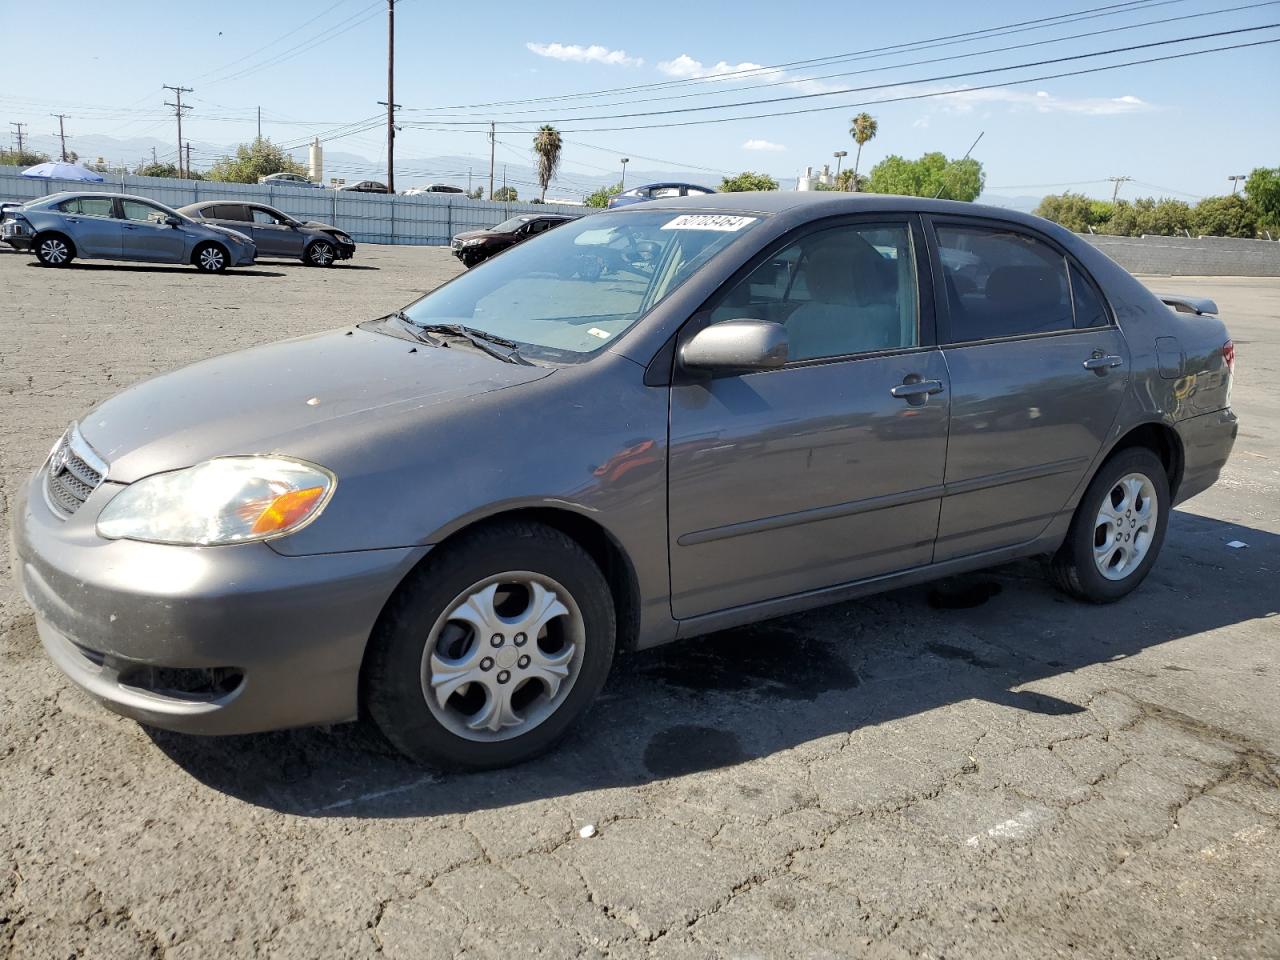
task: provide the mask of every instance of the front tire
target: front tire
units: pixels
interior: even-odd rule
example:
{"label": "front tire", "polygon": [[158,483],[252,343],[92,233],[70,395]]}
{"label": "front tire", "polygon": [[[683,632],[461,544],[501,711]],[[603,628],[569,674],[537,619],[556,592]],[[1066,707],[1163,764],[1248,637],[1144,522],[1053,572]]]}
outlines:
{"label": "front tire", "polygon": [[36,238],[33,245],[37,259],[42,265],[50,267],[64,267],[70,264],[74,257],[74,249],[69,239],[61,234],[52,233],[42,235]]}
{"label": "front tire", "polygon": [[1076,511],[1064,543],[1053,558],[1052,568],[1058,587],[1078,599],[1095,603],[1108,603],[1121,599],[1141,584],[1153,566],[1163,544],[1172,503],[1168,479],[1163,463],[1151,450],[1141,447],[1122,451],[1106,462],[1091,481]]}
{"label": "front tire", "polygon": [[304,252],[304,261],[308,266],[321,267],[331,267],[336,259],[336,252],[334,246],[327,241],[317,240],[309,244]]}
{"label": "front tire", "polygon": [[478,529],[438,552],[403,583],[378,620],[362,672],[362,700],[381,731],[401,752],[422,763],[464,769],[487,769],[522,762],[545,752],[564,736],[586,710],[603,685],[613,661],[615,622],[611,593],[604,577],[586,550],[565,534],[540,524],[520,523]]}
{"label": "front tire", "polygon": [[223,273],[229,265],[229,257],[225,249],[215,242],[206,242],[201,244],[193,251],[192,262],[201,272],[212,273]]}

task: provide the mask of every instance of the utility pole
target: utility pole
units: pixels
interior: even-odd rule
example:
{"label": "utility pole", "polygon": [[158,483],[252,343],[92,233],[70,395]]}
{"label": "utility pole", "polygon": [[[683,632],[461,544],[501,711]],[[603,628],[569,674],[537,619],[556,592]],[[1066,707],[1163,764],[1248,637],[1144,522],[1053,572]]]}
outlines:
{"label": "utility pole", "polygon": [[1232,182],[1232,196],[1236,195],[1239,182],[1247,179],[1246,175],[1231,175],[1227,179]]}
{"label": "utility pole", "polygon": [[626,164],[629,163],[629,158],[621,158],[621,169],[620,192],[625,189],[625,184]]}
{"label": "utility pole", "polygon": [[260,104],[257,108],[257,139],[261,140],[262,136],[261,127],[261,109]]}
{"label": "utility pole", "polygon": [[502,191],[504,195],[504,200],[508,197],[507,188],[507,165],[508,164],[504,163],[503,172],[503,186]]}
{"label": "utility pole", "polygon": [[186,178],[183,169],[183,152],[182,121],[183,111],[191,108],[182,104],[181,95],[185,92],[193,92],[193,88],[186,88],[170,85],[162,85],[162,89],[169,89],[175,93],[176,104],[165,101],[165,105],[173,107],[177,118],[177,143],[178,147],[177,162],[179,170],[179,178]]}
{"label": "utility pole", "polygon": [[61,162],[67,162],[66,139],[64,126],[65,114],[54,114],[59,120],[59,136],[61,144]]}
{"label": "utility pole", "polygon": [[495,128],[495,123],[491,121],[490,126],[490,131],[488,136],[491,148],[490,153],[489,178],[489,199],[492,200],[494,195],[494,160],[496,139]]}
{"label": "utility pole", "polygon": [[1131,181],[1133,178],[1129,176],[1120,176],[1116,177],[1109,177],[1108,180],[1114,183],[1113,194],[1113,198],[1112,202],[1115,203],[1118,196],[1118,191],[1122,183]]}
{"label": "utility pole", "polygon": [[23,137],[23,128],[26,124],[19,122],[11,122],[10,126],[16,128],[17,146],[17,151],[20,156],[19,159],[23,153],[24,142]]}
{"label": "utility pole", "polygon": [[188,140],[185,145],[186,155],[186,162],[185,166],[186,170],[186,174],[189,178],[191,171],[191,146]]}
{"label": "utility pole", "polygon": [[395,136],[394,113],[396,106],[394,99],[394,10],[395,0],[388,0],[388,55],[387,94],[387,187],[389,193],[395,194],[394,177],[394,140]]}
{"label": "utility pole", "polygon": [[469,195],[472,190],[472,169],[470,166],[468,169],[468,189],[467,191]]}
{"label": "utility pole", "polygon": [[152,166],[158,166],[158,162],[156,150],[154,146],[151,148],[152,156]]}

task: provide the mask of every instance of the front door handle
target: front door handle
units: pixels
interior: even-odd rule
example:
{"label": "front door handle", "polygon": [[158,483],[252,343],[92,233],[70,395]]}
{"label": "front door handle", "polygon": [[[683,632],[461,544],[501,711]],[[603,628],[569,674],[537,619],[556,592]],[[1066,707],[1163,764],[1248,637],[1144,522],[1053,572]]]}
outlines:
{"label": "front door handle", "polygon": [[1120,357],[1115,355],[1103,355],[1096,353],[1092,356],[1083,362],[1083,367],[1088,370],[1100,371],[1121,366],[1124,360]]}
{"label": "front door handle", "polygon": [[944,389],[941,381],[934,379],[923,379],[915,374],[907,376],[904,382],[891,388],[890,393],[894,398],[903,399],[914,405],[920,405],[927,401],[928,396],[939,393]]}

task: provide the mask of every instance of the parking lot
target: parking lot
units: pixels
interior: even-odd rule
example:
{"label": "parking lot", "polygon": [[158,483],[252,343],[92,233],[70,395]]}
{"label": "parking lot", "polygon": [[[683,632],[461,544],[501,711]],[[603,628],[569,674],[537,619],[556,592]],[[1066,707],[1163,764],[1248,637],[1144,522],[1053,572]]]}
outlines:
{"label": "parking lot", "polygon": [[[1240,438],[1222,483],[1177,510],[1160,561],[1143,587],[1118,605],[1091,608],[1065,599],[1032,560],[625,657],[585,723],[559,751],[528,766],[481,775],[444,775],[410,766],[361,725],[215,740],[150,731],[98,708],[45,661],[30,614],[0,559],[0,958],[410,957],[1280,957],[1280,398],[1280,279],[1151,279],[1152,288],[1215,297],[1235,337]],[[363,246],[354,261],[325,271],[274,261],[213,277],[185,268],[78,262],[65,270],[40,269],[31,257],[0,250],[0,478],[5,539],[15,491],[71,419],[137,380],[211,355],[384,314],[457,272],[447,249]]]}

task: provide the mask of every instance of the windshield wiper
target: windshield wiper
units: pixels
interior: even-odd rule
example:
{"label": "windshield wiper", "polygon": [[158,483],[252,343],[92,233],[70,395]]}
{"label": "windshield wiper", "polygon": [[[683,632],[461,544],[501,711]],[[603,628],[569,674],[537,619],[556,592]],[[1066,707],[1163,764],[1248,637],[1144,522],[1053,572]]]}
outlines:
{"label": "windshield wiper", "polygon": [[[433,323],[413,326],[424,333],[443,333],[464,339],[490,355],[507,362],[523,365],[533,365],[519,354],[516,342],[491,333],[455,323]],[[499,347],[509,348],[506,350],[496,349]]]}
{"label": "windshield wiper", "polygon": [[403,310],[398,310],[381,318],[383,320],[394,320],[417,340],[435,347],[445,346],[443,342],[432,336],[421,327],[413,322]]}

